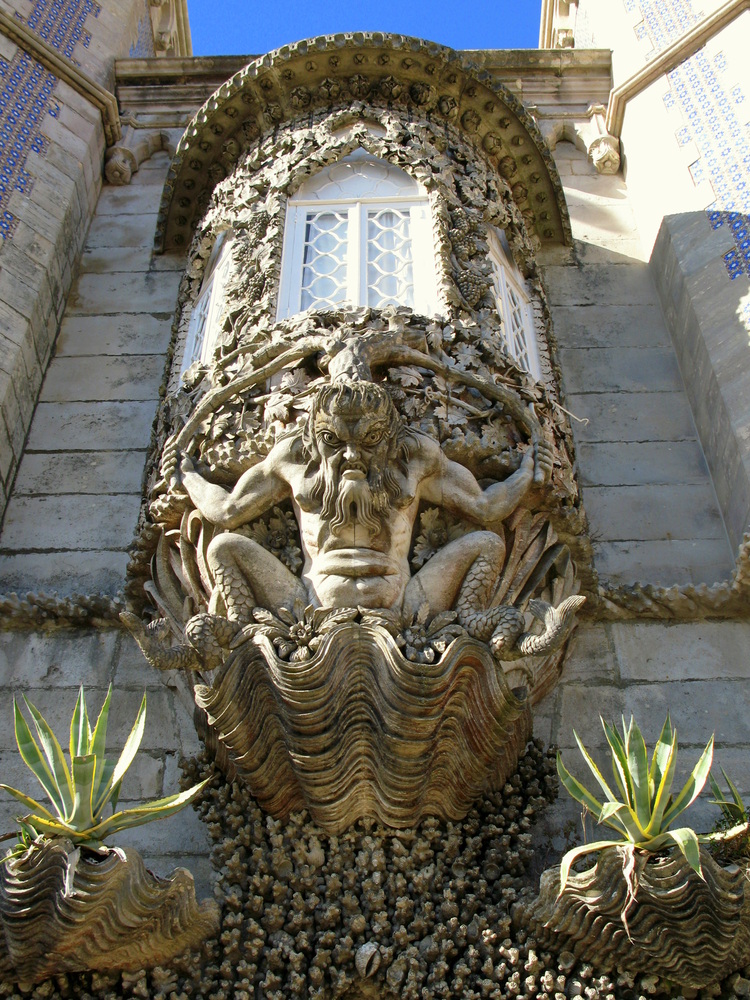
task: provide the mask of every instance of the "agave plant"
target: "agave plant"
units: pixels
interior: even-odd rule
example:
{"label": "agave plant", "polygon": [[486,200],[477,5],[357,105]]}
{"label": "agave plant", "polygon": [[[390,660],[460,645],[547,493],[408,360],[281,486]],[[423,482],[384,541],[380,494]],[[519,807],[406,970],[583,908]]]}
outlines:
{"label": "agave plant", "polygon": [[711,803],[720,807],[725,823],[736,825],[747,825],[750,820],[747,809],[739,792],[735,785],[722,767],[721,771],[729,790],[730,797],[727,797],[712,775],[709,778],[711,789],[715,797]]}
{"label": "agave plant", "polygon": [[704,841],[689,827],[670,829],[673,823],[700,793],[709,775],[713,753],[713,735],[681,791],[674,797],[671,792],[675,774],[677,747],[676,735],[668,714],[649,764],[645,740],[631,716],[629,727],[622,720],[622,735],[612,726],[601,720],[611,752],[613,776],[619,795],[614,793],[575,732],[578,747],[606,798],[603,804],[566,769],[558,752],[557,768],[562,784],[572,797],[592,813],[598,822],[616,831],[617,839],[601,840],[576,847],[566,853],[560,865],[560,895],[565,888],[572,863],[581,855],[623,845],[629,849],[630,869],[635,848],[653,853],[675,846],[682,852],[691,868],[702,878],[699,839]]}
{"label": "agave plant", "polygon": [[[39,741],[35,739],[17,703],[14,698],[15,735],[21,757],[34,774],[52,803],[53,811],[17,789],[4,784],[0,786],[32,811],[18,819],[23,844],[40,835],[69,838],[77,847],[101,848],[105,839],[119,831],[172,815],[195,798],[204,785],[205,781],[188,790],[126,810],[115,811],[123,778],[134,758],[141,742],[145,726],[146,698],[144,694],[134,725],[117,762],[104,756],[111,692],[111,685],[93,730],[90,725],[83,688],[79,692],[70,727],[70,767],[65,758],[59,742],[41,713],[25,698]],[[113,813],[105,818],[104,812],[109,805]]]}

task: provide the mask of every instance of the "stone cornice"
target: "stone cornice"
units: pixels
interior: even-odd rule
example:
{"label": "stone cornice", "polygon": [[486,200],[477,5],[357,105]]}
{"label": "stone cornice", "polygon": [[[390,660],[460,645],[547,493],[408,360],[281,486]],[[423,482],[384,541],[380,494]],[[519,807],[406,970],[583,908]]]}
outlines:
{"label": "stone cornice", "polygon": [[107,144],[112,145],[122,136],[117,103],[115,95],[103,88],[69,60],[62,56],[27,27],[25,23],[0,10],[0,32],[33,56],[34,59],[61,79],[97,108],[100,112]]}
{"label": "stone cornice", "polygon": [[[187,246],[197,219],[197,209],[218,180],[232,170],[241,149],[279,125],[315,111],[360,102],[376,105],[410,107],[414,113],[452,124],[493,163],[510,184],[515,199],[529,221],[529,229],[545,244],[570,241],[570,228],[560,181],[550,152],[535,121],[519,100],[489,72],[476,66],[469,56],[422,40],[373,32],[320,37],[282,48],[249,63],[213,93],[188,126],[178,148],[165,186],[157,232],[157,247],[167,250]],[[118,64],[118,79],[124,83],[122,62]],[[164,78],[158,67],[147,69]]]}

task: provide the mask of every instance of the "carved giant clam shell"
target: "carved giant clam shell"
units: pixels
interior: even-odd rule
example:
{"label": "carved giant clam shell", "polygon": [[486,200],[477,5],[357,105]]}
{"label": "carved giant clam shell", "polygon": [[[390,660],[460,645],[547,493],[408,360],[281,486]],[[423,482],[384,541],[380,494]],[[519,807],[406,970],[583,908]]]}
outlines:
{"label": "carved giant clam shell", "polygon": [[750,963],[750,893],[746,892],[747,873],[739,869],[723,869],[702,849],[701,863],[704,879],[700,879],[677,849],[667,856],[636,855],[638,876],[635,901],[627,910],[625,927],[621,915],[628,902],[628,888],[623,873],[623,849],[612,847],[600,852],[596,866],[581,874],[572,874],[562,895],[557,897],[560,883],[559,868],[549,869],[542,875],[539,895],[529,907],[520,905],[514,915],[523,925],[531,927],[539,945],[557,951],[570,951],[577,959],[589,961],[602,972],[617,970],[654,974],[698,990]]}
{"label": "carved giant clam shell", "polygon": [[436,664],[414,663],[404,658],[391,635],[384,628],[347,622],[332,630],[314,657],[304,663],[290,663],[277,658],[270,640],[258,635],[230,656],[211,687],[197,686],[194,694],[235,768],[261,806],[278,819],[306,807],[317,824],[328,833],[337,834],[361,818],[372,818],[396,828],[412,827],[428,814],[455,821],[463,817],[481,793],[504,786],[531,734],[531,717],[527,700],[512,693],[486,646],[464,635],[453,641]]}
{"label": "carved giant clam shell", "polygon": [[[32,984],[59,973],[89,970],[107,971],[144,969],[166,962],[188,950],[197,948],[218,929],[218,908],[213,900],[197,905],[192,876],[186,869],[177,869],[169,879],[161,879],[147,870],[138,852],[111,851],[103,856],[83,850],[78,860],[71,841],[56,838],[31,849],[20,857],[6,859],[0,868],[0,916],[3,934],[0,938],[0,979]],[[71,866],[75,865],[70,892],[65,892]]]}

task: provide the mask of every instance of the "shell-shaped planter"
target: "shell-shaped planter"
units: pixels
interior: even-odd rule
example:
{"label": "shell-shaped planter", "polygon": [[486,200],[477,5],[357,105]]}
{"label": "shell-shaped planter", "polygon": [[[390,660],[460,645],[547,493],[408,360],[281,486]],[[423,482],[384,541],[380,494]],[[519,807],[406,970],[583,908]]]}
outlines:
{"label": "shell-shaped planter", "polygon": [[0,919],[3,925],[0,940],[0,979],[31,985],[56,974],[88,970],[107,971],[133,971],[162,964],[190,949],[195,949],[218,929],[218,909],[214,901],[196,902],[192,875],[186,869],[178,869],[166,880],[149,873],[137,851],[110,851],[103,856],[83,849],[77,860],[71,841],[56,838],[26,852],[23,856],[6,859],[0,866]]}
{"label": "shell-shaped planter", "polygon": [[196,686],[195,696],[219,742],[219,759],[227,756],[236,776],[245,782],[261,806],[278,819],[304,807],[323,830],[336,835],[361,818],[371,818],[396,828],[415,826],[427,814],[455,821],[463,817],[482,793],[502,787],[532,734],[529,701],[511,691],[486,646],[464,635],[454,640],[435,664],[415,663],[404,658],[392,636],[382,627],[347,622],[331,630],[314,656],[301,664],[280,660],[266,636],[255,636],[230,656],[212,686]]}
{"label": "shell-shaped planter", "polygon": [[[704,849],[701,853],[702,880],[692,869],[677,849],[662,857],[636,852],[637,885],[634,902],[628,907],[628,887],[622,870],[625,857],[622,848],[612,847],[600,852],[595,867],[580,874],[571,874],[563,894],[559,896],[559,868],[548,869],[542,876],[539,896],[529,905],[520,905],[514,916],[522,925],[532,928],[540,946],[572,953],[577,959],[587,961],[603,972],[624,971],[653,973],[687,987],[700,989],[721,979],[750,962],[750,896],[745,870],[721,868]],[[621,917],[626,910],[626,925]]]}

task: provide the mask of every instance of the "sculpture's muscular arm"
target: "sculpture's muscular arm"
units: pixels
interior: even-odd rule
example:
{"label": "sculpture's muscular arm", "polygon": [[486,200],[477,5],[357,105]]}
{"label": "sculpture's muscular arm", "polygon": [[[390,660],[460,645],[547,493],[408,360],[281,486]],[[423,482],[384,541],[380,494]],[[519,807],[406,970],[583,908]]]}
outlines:
{"label": "sculpture's muscular arm", "polygon": [[291,494],[289,482],[281,474],[289,444],[283,442],[276,445],[265,459],[243,474],[231,492],[216,484],[210,483],[195,471],[191,460],[184,458],[181,467],[181,478],[184,488],[197,508],[204,517],[219,527],[232,530],[251,521]]}
{"label": "sculpture's muscular arm", "polygon": [[422,482],[420,493],[425,500],[439,505],[486,527],[504,519],[516,508],[531,486],[537,466],[548,476],[552,461],[551,449],[543,442],[528,449],[524,455],[519,469],[506,480],[492,485],[483,490],[472,473],[464,467],[446,457],[435,442],[425,438],[421,451],[427,466],[425,477]]}

